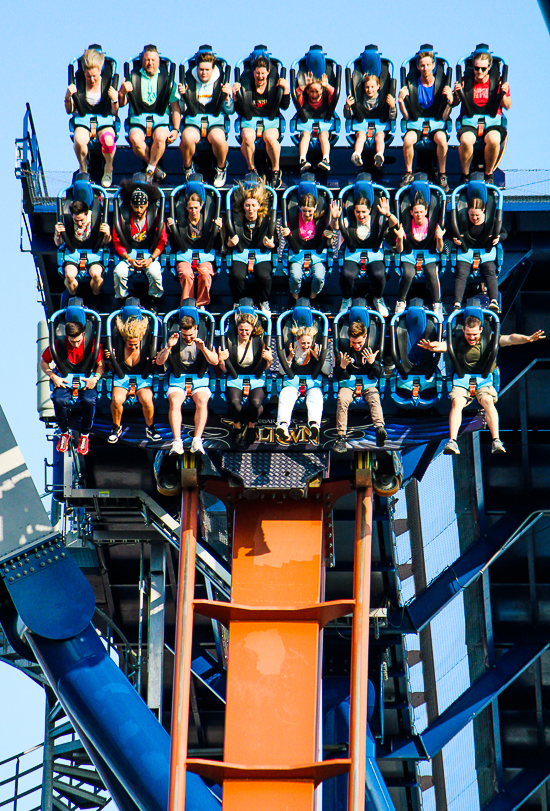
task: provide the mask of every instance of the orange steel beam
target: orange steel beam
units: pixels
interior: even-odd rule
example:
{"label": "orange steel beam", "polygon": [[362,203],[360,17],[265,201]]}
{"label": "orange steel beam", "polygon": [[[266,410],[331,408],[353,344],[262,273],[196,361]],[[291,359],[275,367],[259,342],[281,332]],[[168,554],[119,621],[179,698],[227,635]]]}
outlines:
{"label": "orange steel beam", "polygon": [[184,488],[182,498],[181,541],[180,545],[176,634],[176,643],[173,688],[171,751],[169,800],[169,811],[183,811],[185,806],[186,762],[187,756],[189,711],[189,701],[192,651],[193,605],[195,582],[195,570],[198,508],[198,488]]}
{"label": "orange steel beam", "polygon": [[351,763],[348,794],[348,811],[365,811],[365,781],[367,726],[368,661],[370,595],[372,531],[372,488],[368,486],[357,488],[354,570],[354,595],[355,605],[352,634],[350,729],[350,755]]}

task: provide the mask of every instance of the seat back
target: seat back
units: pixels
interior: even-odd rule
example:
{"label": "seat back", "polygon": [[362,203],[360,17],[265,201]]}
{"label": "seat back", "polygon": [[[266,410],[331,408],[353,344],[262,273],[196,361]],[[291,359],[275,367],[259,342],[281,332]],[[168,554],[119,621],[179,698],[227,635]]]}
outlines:
{"label": "seat back", "polygon": [[[169,199],[169,206],[170,216],[176,224],[168,229],[171,246],[176,251],[184,252],[190,249],[200,249],[207,253],[212,250],[221,229],[214,222],[220,217],[221,207],[221,194],[215,187],[204,183],[202,175],[198,174],[192,174],[185,183],[173,189]],[[191,239],[188,230],[188,217],[186,207],[186,198],[193,193],[198,194],[203,204],[201,215],[203,220],[202,233],[200,239]]]}
{"label": "seat back", "polygon": [[[107,348],[110,354],[110,362],[117,378],[122,378],[128,374],[147,378],[153,370],[153,362],[158,349],[159,321],[155,314],[142,308],[138,298],[128,298],[124,307],[111,313],[106,323],[106,340]],[[124,352],[125,342],[117,326],[117,316],[121,316],[124,322],[131,318],[147,319],[147,329],[140,343],[141,358],[137,366],[127,367],[124,361]]]}
{"label": "seat back", "polygon": [[[466,116],[483,115],[490,117],[496,116],[501,105],[504,93],[501,89],[501,84],[507,82],[508,67],[502,58],[490,52],[489,47],[486,43],[479,43],[470,55],[460,60],[456,68],[456,76],[459,83],[463,83],[463,88],[458,94],[461,101],[463,111]],[[475,82],[475,75],[473,69],[473,63],[475,59],[483,54],[492,55],[492,62],[489,74],[489,99],[484,105],[475,104],[473,98],[473,89]]]}
{"label": "seat back", "polygon": [[[197,337],[203,340],[207,348],[212,350],[214,345],[215,323],[214,317],[207,311],[197,309],[195,299],[190,298],[183,301],[179,308],[166,314],[163,320],[163,341],[166,346],[169,336],[176,332],[179,334],[181,319],[185,316],[190,316],[198,327]],[[185,365],[181,362],[179,341],[171,350],[167,362],[170,370],[175,376],[188,375],[204,376],[207,371],[208,363],[202,352],[198,351],[196,361],[190,365]]]}
{"label": "seat back", "polygon": [[422,299],[412,299],[409,305],[405,311],[392,317],[390,328],[392,358],[400,375],[404,379],[410,375],[420,375],[428,378],[433,375],[438,365],[440,355],[418,346],[418,342],[422,339],[433,341],[440,341],[442,333],[442,321],[435,313],[425,308]]}
{"label": "seat back", "polygon": [[[292,64],[290,71],[290,86],[292,98],[296,108],[298,116],[304,122],[313,117],[328,121],[332,119],[339,99],[341,82],[342,67],[333,59],[327,57],[321,45],[312,45],[306,54]],[[328,83],[334,88],[334,94],[331,102],[326,105],[313,115],[309,115],[306,109],[299,104],[296,94],[297,86],[304,87],[306,74],[312,73],[315,78],[320,80],[323,75],[327,76]]]}
{"label": "seat back", "polygon": [[[477,298],[469,300],[465,308],[453,312],[448,318],[446,328],[446,337],[448,353],[456,373],[460,377],[470,374],[476,374],[484,377],[488,376],[496,362],[500,333],[500,321],[497,315],[489,310],[482,309]],[[462,352],[465,346],[464,335],[464,322],[469,315],[480,319],[482,325],[481,348],[481,356],[480,361],[475,370],[468,368],[465,364]]]}
{"label": "seat back", "polygon": [[[98,313],[85,307],[81,298],[71,297],[67,307],[53,313],[48,323],[50,352],[61,377],[65,377],[69,374],[74,373],[89,376],[96,365],[100,347],[101,327],[101,319]],[[66,323],[79,323],[85,327],[84,339],[83,361],[76,366],[68,360],[65,327]]]}
{"label": "seat back", "polygon": [[[84,173],[78,173],[72,186],[66,187],[59,192],[57,198],[57,222],[65,225],[65,232],[62,237],[68,251],[72,254],[77,248],[86,249],[96,252],[103,244],[103,236],[100,232],[100,225],[107,222],[108,212],[108,201],[105,191],[101,186],[92,183],[88,174]],[[84,202],[88,205],[92,213],[92,224],[90,236],[87,240],[77,242],[74,238],[74,225],[71,213],[69,209],[71,203],[78,200]]]}
{"label": "seat back", "polygon": [[[464,248],[469,249],[485,246],[487,242],[500,235],[502,224],[503,192],[492,184],[485,184],[483,173],[473,173],[468,183],[460,185],[453,191],[451,199],[451,235],[461,241]],[[475,238],[470,235],[469,230],[468,203],[473,198],[480,198],[485,205],[485,218],[484,229],[480,237]]]}
{"label": "seat back", "polygon": [[[388,94],[393,95],[396,99],[396,82],[393,78],[394,65],[390,60],[381,56],[376,45],[365,45],[364,52],[347,64],[345,73],[346,83],[346,95],[354,97],[353,114],[358,123],[369,119],[375,119],[384,122],[388,120],[390,111],[386,101]],[[363,78],[365,74],[377,76],[380,81],[378,104],[369,111],[366,107],[364,101],[364,85]]]}
{"label": "seat back", "polygon": [[82,62],[82,56],[76,58],[68,65],[68,85],[75,84],[78,90],[73,96],[74,107],[78,116],[82,117],[88,114],[93,114],[107,116],[111,114],[111,101],[108,95],[108,91],[111,86],[118,90],[119,79],[116,61],[104,53],[100,45],[94,44],[89,46],[88,50],[94,49],[104,56],[104,63],[101,72],[101,96],[98,104],[91,106],[86,100],[86,84],[84,70]]}
{"label": "seat back", "polygon": [[237,111],[240,116],[249,120],[257,115],[252,105],[252,94],[254,90],[253,63],[261,56],[265,56],[270,61],[270,69],[267,81],[268,103],[262,114],[266,118],[273,119],[278,116],[283,95],[283,87],[277,87],[277,83],[280,78],[286,78],[286,69],[283,65],[282,61],[273,56],[267,49],[266,45],[256,45],[250,55],[238,61],[234,69],[235,81],[242,85],[236,95],[235,102]]}
{"label": "seat back", "polygon": [[[209,44],[202,44],[195,54],[180,63],[179,68],[179,83],[187,85],[187,90],[182,98],[187,108],[188,114],[192,116],[198,115],[201,111],[196,96],[196,79],[193,72],[201,60],[201,55],[207,53],[215,53]],[[224,100],[221,90],[222,85],[230,82],[231,76],[231,67],[225,59],[216,54],[215,66],[219,69],[220,77],[216,85],[212,99],[206,109],[206,113],[215,116],[220,115]]]}
{"label": "seat back", "polygon": [[159,73],[157,95],[155,102],[148,104],[143,100],[141,92],[141,84],[142,52],[124,64],[124,73],[125,81],[132,82],[133,90],[128,93],[129,102],[134,113],[138,115],[145,113],[164,115],[168,106],[174,83],[176,67],[175,63],[159,53]]}
{"label": "seat back", "polygon": [[332,191],[327,187],[317,183],[313,174],[305,173],[298,184],[290,187],[284,193],[282,203],[282,226],[296,232],[299,227],[300,198],[306,194],[312,194],[316,201],[316,210],[315,214],[316,232],[313,240],[305,242],[295,233],[289,236],[285,238],[292,252],[298,253],[302,250],[312,250],[321,253],[328,245],[327,239],[323,235],[330,218],[330,204],[333,198]]}
{"label": "seat back", "polygon": [[428,182],[426,174],[417,173],[414,180],[409,184],[400,188],[396,194],[395,201],[395,213],[406,234],[410,234],[412,230],[412,220],[410,209],[418,193],[422,196],[428,207],[428,233],[424,241],[417,243],[420,250],[433,240],[438,223],[443,228],[446,206],[446,195],[440,187]]}
{"label": "seat back", "polygon": [[[447,101],[443,95],[443,88],[446,86],[450,87],[452,82],[452,69],[447,61],[435,53],[432,44],[425,44],[420,46],[419,51],[412,57],[403,62],[401,68],[401,88],[406,87],[409,91],[409,95],[405,98],[404,103],[408,113],[409,120],[414,121],[428,119],[440,120],[447,105]],[[435,81],[433,103],[428,109],[420,106],[418,98],[418,87],[420,76],[417,66],[418,54],[426,51],[434,53],[435,63],[434,75]]]}
{"label": "seat back", "polygon": [[295,342],[295,338],[291,330],[293,326],[312,326],[317,328],[312,340],[313,345],[320,345],[321,349],[317,360],[313,360],[302,368],[304,376],[318,377],[325,361],[328,349],[328,320],[325,314],[312,308],[308,298],[299,298],[293,309],[282,312],[277,321],[276,333],[277,337],[277,351],[280,364],[284,372],[292,380],[295,376],[287,361],[288,350]]}
{"label": "seat back", "polygon": [[[136,182],[119,187],[113,201],[113,224],[121,243],[126,250],[149,251],[154,249],[162,233],[164,224],[165,198],[164,192],[159,187],[140,182]],[[146,238],[139,243],[131,237],[131,211],[130,200],[132,192],[137,188],[142,190],[149,196],[149,203],[147,211],[147,231]]]}
{"label": "seat back", "polygon": [[[234,186],[227,191],[226,200],[226,228],[228,236],[234,236],[242,227],[245,219],[244,214],[237,202],[240,191],[240,186]],[[257,249],[263,248],[262,242],[264,235],[273,238],[276,228],[278,200],[276,192],[271,186],[265,185],[265,188],[269,196],[269,208],[268,212],[263,219],[257,235],[258,244]],[[258,176],[253,173],[248,173],[244,179],[243,184],[245,188],[256,186],[259,182]]]}
{"label": "seat back", "polygon": [[[226,313],[222,317],[220,324],[220,338],[221,348],[230,352],[229,358],[224,362],[228,372],[234,379],[243,374],[260,378],[266,368],[266,363],[262,356],[263,347],[270,347],[272,327],[271,319],[260,310],[254,308],[253,299],[243,298],[237,308]],[[252,365],[244,367],[240,366],[239,362],[237,321],[238,315],[245,313],[253,316],[261,325],[263,329],[263,336],[253,336],[251,342],[254,354],[254,361]]]}
{"label": "seat back", "polygon": [[[361,249],[378,251],[382,244],[385,227],[385,219],[378,210],[378,204],[383,197],[390,201],[390,195],[387,189],[380,185],[373,183],[369,173],[360,173],[354,183],[344,187],[339,194],[339,198],[342,208],[342,212],[339,222],[339,228],[343,239],[348,248],[353,251]],[[370,233],[366,240],[359,240],[357,233],[357,224],[354,211],[355,202],[364,197],[370,205],[371,221]]]}

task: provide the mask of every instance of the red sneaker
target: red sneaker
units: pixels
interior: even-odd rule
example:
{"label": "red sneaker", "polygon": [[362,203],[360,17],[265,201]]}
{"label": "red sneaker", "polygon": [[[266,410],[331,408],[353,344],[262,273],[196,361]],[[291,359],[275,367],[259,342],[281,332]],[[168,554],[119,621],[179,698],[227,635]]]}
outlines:
{"label": "red sneaker", "polygon": [[89,448],[89,435],[81,435],[79,442],[78,441],[77,451],[80,455],[84,455],[88,454]]}
{"label": "red sneaker", "polygon": [[61,434],[57,446],[57,451],[61,453],[65,453],[68,451],[71,437],[71,436],[68,432]]}

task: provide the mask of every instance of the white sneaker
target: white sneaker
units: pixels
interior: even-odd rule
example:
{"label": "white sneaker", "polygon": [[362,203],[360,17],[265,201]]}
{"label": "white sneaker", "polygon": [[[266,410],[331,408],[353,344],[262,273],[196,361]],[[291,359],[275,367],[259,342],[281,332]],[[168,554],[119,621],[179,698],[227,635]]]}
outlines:
{"label": "white sneaker", "polygon": [[199,437],[193,437],[192,443],[190,449],[191,453],[195,453],[205,454],[205,450],[203,446],[202,439]]}
{"label": "white sneaker", "polygon": [[351,157],[351,161],[355,166],[360,167],[363,165],[361,154],[357,152],[354,152]]}
{"label": "white sneaker", "polygon": [[342,303],[340,308],[340,312],[343,312],[347,310],[351,307],[352,303],[352,302],[351,298],[343,298]]}
{"label": "white sneaker", "polygon": [[260,303],[259,308],[262,312],[269,316],[271,316],[271,312],[268,300]]}
{"label": "white sneaker", "polygon": [[394,309],[395,314],[399,314],[405,311],[406,307],[406,302],[401,301],[397,301],[396,303],[395,310]]}
{"label": "white sneaker", "polygon": [[385,318],[389,316],[389,311],[387,307],[383,298],[378,299],[374,297],[373,302],[375,308],[382,317]]}
{"label": "white sneaker", "polygon": [[183,447],[183,443],[181,439],[173,439],[170,450],[170,455],[175,454],[182,455],[184,451]]}
{"label": "white sneaker", "polygon": [[435,315],[442,319],[443,317],[443,306],[441,302],[439,302],[433,304],[433,311]]}
{"label": "white sneaker", "polygon": [[384,155],[380,153],[376,153],[374,157],[374,164],[375,168],[379,169],[383,166],[384,160]]}

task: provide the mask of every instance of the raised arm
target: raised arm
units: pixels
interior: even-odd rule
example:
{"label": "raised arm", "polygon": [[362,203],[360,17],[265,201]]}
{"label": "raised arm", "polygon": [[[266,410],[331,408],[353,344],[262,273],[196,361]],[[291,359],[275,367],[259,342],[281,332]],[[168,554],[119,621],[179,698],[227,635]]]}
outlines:
{"label": "raised arm", "polygon": [[532,343],[546,338],[545,334],[543,330],[538,330],[530,336],[513,333],[509,335],[501,335],[499,339],[499,346],[503,347],[528,343]]}

